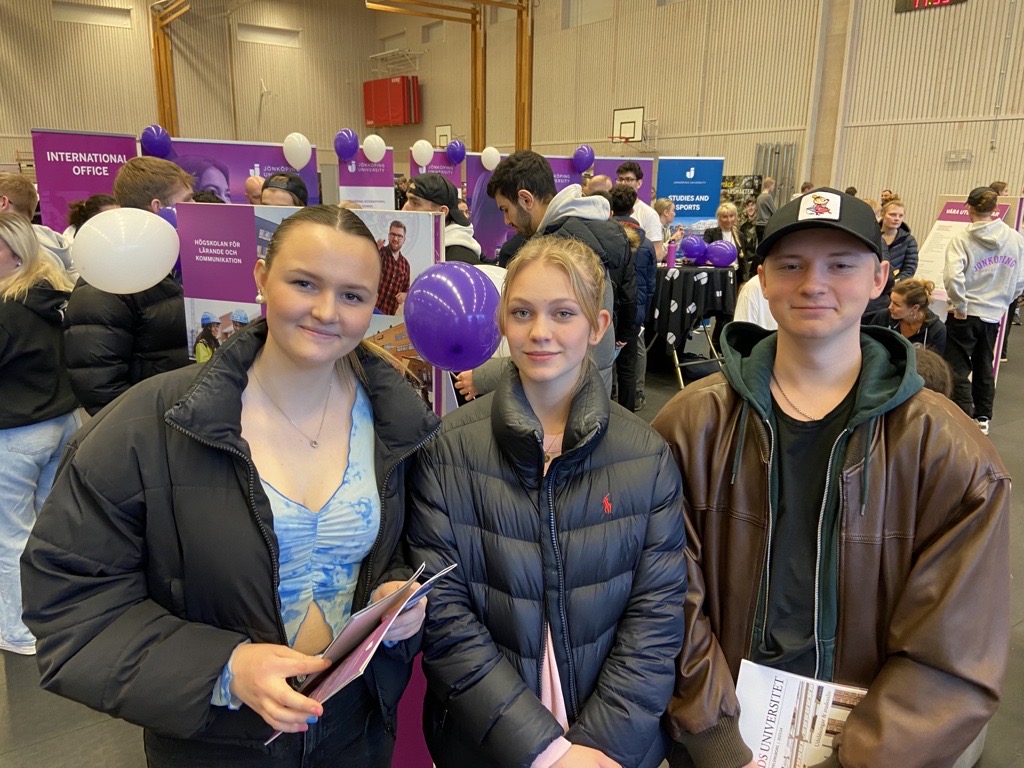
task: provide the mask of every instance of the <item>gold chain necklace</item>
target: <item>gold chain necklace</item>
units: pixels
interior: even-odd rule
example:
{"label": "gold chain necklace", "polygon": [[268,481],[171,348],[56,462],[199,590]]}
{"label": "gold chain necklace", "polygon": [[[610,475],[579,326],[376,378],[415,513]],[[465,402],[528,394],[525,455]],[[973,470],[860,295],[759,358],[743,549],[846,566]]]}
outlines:
{"label": "gold chain necklace", "polygon": [[788,397],[781,385],[773,369],[771,373],[772,379],[775,383],[780,393],[787,403],[802,416],[809,421],[816,421],[818,420],[801,409]]}
{"label": "gold chain necklace", "polygon": [[310,438],[287,414],[271,397],[261,381],[254,364],[251,369],[255,380],[257,384],[267,399],[286,419],[309,443],[310,447],[315,449],[319,447],[319,440],[325,419],[333,384],[333,371],[330,379],[328,391],[325,401],[322,415],[319,427],[317,432],[315,438]]}
{"label": "gold chain necklace", "polygon": [[552,448],[557,440],[562,437],[564,433],[560,433],[551,436],[551,440],[548,444],[543,446],[544,450],[543,456],[545,465],[551,462],[555,455],[559,455],[561,451],[556,454],[552,455]]}

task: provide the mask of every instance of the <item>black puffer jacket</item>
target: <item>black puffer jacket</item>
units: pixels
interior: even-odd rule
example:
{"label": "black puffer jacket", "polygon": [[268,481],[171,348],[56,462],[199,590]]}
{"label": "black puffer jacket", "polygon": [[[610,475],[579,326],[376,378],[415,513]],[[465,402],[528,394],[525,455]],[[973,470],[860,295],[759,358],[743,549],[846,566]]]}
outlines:
{"label": "black puffer jacket", "polygon": [[[249,637],[255,642],[286,644],[278,598],[278,546],[271,508],[240,430],[241,393],[247,382],[247,371],[266,338],[266,321],[259,320],[232,336],[206,365],[172,372],[141,383],[82,429],[67,448],[56,482],[34,528],[22,560],[25,620],[36,637],[42,687],[93,708],[171,736],[259,745],[272,731],[248,706],[236,712],[210,705],[213,689],[234,647]],[[362,355],[376,431],[375,463],[381,498],[381,532],[360,570],[353,611],[363,607],[377,584],[410,575],[400,545],[404,522],[406,460],[437,430],[437,419],[390,365],[371,355]],[[379,651],[367,671],[367,682],[393,730],[397,702],[407,682],[415,640]]]}
{"label": "black puffer jacket", "polygon": [[174,370],[189,364],[184,305],[181,286],[170,276],[153,287],[140,293],[122,295],[104,292],[80,279],[69,299],[65,322],[65,347],[72,388],[78,399],[90,414],[94,414],[133,385],[156,374]]}
{"label": "black puffer jacket", "polygon": [[453,561],[460,566],[430,594],[424,644],[424,669],[430,685],[424,714],[428,743],[438,768],[477,766],[527,766],[563,732],[539,698],[546,635],[550,628],[569,722],[568,741],[601,750],[627,768],[652,768],[662,761],[668,737],[659,724],[673,687],[673,664],[683,641],[682,611],[686,587],[681,479],[667,446],[640,420],[609,400],[593,368],[574,398],[564,436],[564,450],[545,475],[540,425],[524,394],[516,369],[508,363],[498,390],[449,414],[438,439],[423,451],[411,487],[410,547],[414,561],[424,560],[430,573]]}
{"label": "black puffer jacket", "polygon": [[[925,318],[919,331],[913,337],[908,337],[908,341],[912,344],[918,344],[940,355],[944,353],[947,341],[947,330],[943,321],[933,312],[925,307]],[[883,309],[864,319],[863,324],[890,328],[897,333],[901,333],[898,320],[893,320],[888,309]]]}
{"label": "black puffer jacket", "polygon": [[887,246],[883,237],[882,242],[883,252],[881,257],[890,262],[892,272],[899,272],[894,276],[898,282],[913,277],[916,273],[918,262],[918,243],[912,234],[908,225],[904,221],[900,226],[892,244]]}
{"label": "black puffer jacket", "polygon": [[23,300],[0,301],[0,430],[36,424],[69,413],[77,404],[71,390],[64,358],[61,325],[68,294],[45,283],[31,288]]}
{"label": "black puffer jacket", "polygon": [[637,292],[635,267],[628,241],[619,224],[608,220],[593,220],[571,215],[554,219],[544,229],[543,234],[579,240],[589,246],[600,258],[608,272],[608,276],[613,288],[613,296],[615,341],[627,342],[636,336]]}

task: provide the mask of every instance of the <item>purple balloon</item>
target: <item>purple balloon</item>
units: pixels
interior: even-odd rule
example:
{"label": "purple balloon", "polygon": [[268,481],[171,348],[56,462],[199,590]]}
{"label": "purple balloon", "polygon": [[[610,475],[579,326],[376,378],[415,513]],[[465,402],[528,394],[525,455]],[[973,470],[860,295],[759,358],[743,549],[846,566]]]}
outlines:
{"label": "purple balloon", "polygon": [[171,138],[166,130],[158,124],[148,126],[144,129],[141,135],[140,140],[143,155],[151,156],[159,158],[166,158],[171,154],[172,148]]}
{"label": "purple balloon", "polygon": [[177,230],[177,216],[175,207],[171,206],[169,207],[162,207],[155,213],[169,223]]}
{"label": "purple balloon", "polygon": [[415,279],[409,289],[404,306],[405,322],[410,342],[423,359],[434,366],[449,371],[461,371],[475,368],[491,357],[500,341],[496,315],[500,296],[492,281],[479,269],[461,262],[442,262],[428,268]]}
{"label": "purple balloon", "polygon": [[573,167],[577,173],[582,173],[588,169],[593,165],[595,157],[595,153],[592,147],[588,145],[580,145],[574,153],[572,159]]}
{"label": "purple balloon", "polygon": [[702,263],[705,253],[708,244],[700,237],[695,235],[691,235],[684,238],[680,241],[680,249],[684,257],[697,263]]}
{"label": "purple balloon", "polygon": [[360,147],[360,143],[358,135],[350,129],[346,128],[338,132],[335,137],[334,146],[337,156],[341,162],[347,163],[356,157]]}
{"label": "purple balloon", "polygon": [[463,162],[466,156],[466,149],[464,143],[459,140],[453,140],[446,146],[446,155],[449,161],[454,165],[458,165]]}
{"label": "purple balloon", "polygon": [[705,260],[713,266],[718,267],[727,267],[736,261],[738,252],[734,244],[723,240],[719,240],[708,244],[705,253]]}

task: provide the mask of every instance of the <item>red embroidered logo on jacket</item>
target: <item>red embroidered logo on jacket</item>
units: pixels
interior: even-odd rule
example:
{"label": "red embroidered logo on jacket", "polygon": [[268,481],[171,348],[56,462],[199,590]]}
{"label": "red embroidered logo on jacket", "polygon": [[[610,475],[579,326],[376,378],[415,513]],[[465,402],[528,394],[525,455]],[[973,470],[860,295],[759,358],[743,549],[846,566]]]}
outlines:
{"label": "red embroidered logo on jacket", "polygon": [[603,498],[603,510],[605,515],[609,515],[612,514],[613,507],[608,493],[606,493]]}

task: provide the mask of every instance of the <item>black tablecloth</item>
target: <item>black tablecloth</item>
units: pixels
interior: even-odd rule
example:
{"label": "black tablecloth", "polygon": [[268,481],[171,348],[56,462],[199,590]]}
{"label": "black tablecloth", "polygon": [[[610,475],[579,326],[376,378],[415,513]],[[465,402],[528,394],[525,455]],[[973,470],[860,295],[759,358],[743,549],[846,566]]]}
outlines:
{"label": "black tablecloth", "polygon": [[685,343],[688,334],[700,320],[715,312],[732,316],[735,306],[738,288],[736,271],[731,268],[680,266],[670,269],[660,265],[657,271],[655,292],[653,302],[653,327],[660,340],[664,340],[668,354]]}

